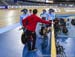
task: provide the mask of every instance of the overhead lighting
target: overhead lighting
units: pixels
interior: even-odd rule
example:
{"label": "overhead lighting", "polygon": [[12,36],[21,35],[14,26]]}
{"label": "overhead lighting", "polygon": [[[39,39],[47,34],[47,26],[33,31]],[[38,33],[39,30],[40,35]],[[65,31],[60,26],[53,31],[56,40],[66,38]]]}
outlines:
{"label": "overhead lighting", "polygon": [[46,3],[53,3],[53,0],[49,1],[51,0],[46,0]]}

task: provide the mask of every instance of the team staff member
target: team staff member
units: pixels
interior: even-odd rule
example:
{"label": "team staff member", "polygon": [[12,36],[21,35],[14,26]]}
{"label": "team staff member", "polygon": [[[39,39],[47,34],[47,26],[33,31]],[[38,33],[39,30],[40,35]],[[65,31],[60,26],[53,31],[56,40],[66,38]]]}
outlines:
{"label": "team staff member", "polygon": [[22,26],[22,20],[28,16],[29,16],[28,11],[27,9],[24,9],[20,11],[24,13],[20,16],[20,23]]}
{"label": "team staff member", "polygon": [[[55,18],[55,10],[53,9],[49,9],[47,16],[48,20],[52,20],[52,22]],[[52,29],[51,28],[50,26],[52,25],[47,25],[48,28],[47,29],[48,31]]]}
{"label": "team staff member", "polygon": [[[47,24],[42,24],[41,28],[41,32],[42,34],[40,35],[45,36],[47,33]],[[40,15],[41,18],[45,20],[48,20],[47,15],[48,15],[46,10],[44,9],[43,9],[41,14]]]}
{"label": "team staff member", "polygon": [[32,15],[32,9],[29,9],[29,15]]}
{"label": "team staff member", "polygon": [[45,9],[41,10],[43,11],[40,15],[40,17],[46,20],[49,19],[47,17],[47,13]]}
{"label": "team staff member", "polygon": [[[41,18],[45,20],[49,19],[47,17],[47,13],[45,9],[43,9],[41,14],[40,15]],[[42,27],[46,27],[46,24],[42,24]]]}
{"label": "team staff member", "polygon": [[49,20],[54,20],[55,18],[55,10],[53,9],[49,9],[48,16],[47,15],[48,19]]}
{"label": "team staff member", "polygon": [[24,13],[20,16],[20,23],[22,27],[22,28],[19,29],[22,29],[23,28],[23,32],[25,29],[23,27],[22,21],[23,19],[29,16],[28,11],[27,9],[23,9],[20,11]]}
{"label": "team staff member", "polygon": [[38,11],[36,10],[38,9],[34,9],[33,12],[33,14],[29,16],[22,21],[23,22],[23,26],[27,29],[26,32],[28,40],[29,41],[31,39],[29,39],[32,34],[33,42],[32,48],[31,49],[31,45],[28,41],[28,49],[31,50],[35,50],[36,39],[36,35],[35,31],[37,23],[39,22],[47,24],[51,24],[51,22],[50,21],[46,21],[40,18],[36,15]]}

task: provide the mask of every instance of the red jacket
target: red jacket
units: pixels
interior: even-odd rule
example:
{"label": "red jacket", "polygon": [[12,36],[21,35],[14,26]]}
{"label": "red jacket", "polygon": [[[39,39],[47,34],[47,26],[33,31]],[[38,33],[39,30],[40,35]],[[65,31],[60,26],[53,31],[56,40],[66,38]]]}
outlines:
{"label": "red jacket", "polygon": [[22,22],[24,27],[28,30],[34,32],[35,32],[36,26],[38,22],[47,24],[51,24],[51,22],[50,21],[46,21],[40,18],[34,14],[31,15],[24,19],[23,20]]}

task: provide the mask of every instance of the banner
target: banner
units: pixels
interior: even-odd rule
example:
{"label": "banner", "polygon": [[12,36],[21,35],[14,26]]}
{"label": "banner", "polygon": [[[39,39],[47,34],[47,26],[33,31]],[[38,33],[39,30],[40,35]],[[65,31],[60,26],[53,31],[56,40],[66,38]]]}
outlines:
{"label": "banner", "polygon": [[0,6],[0,9],[8,9],[8,6]]}

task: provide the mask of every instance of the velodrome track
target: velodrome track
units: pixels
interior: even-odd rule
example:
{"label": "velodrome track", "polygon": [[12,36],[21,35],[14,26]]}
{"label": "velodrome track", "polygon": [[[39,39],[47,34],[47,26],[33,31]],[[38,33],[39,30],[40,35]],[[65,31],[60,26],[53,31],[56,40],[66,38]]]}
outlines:
{"label": "velodrome track", "polygon": [[[10,8],[11,9],[1,9],[0,12],[0,57],[56,57],[56,50],[55,41],[53,26],[52,29],[51,37],[49,33],[48,37],[49,36],[48,40],[49,38],[48,43],[48,47],[44,50],[41,49],[41,45],[42,39],[41,40],[39,33],[38,35],[40,27],[39,23],[36,30],[37,36],[37,40],[36,44],[37,50],[36,52],[29,52],[27,51],[27,47],[22,44],[21,41],[21,37],[22,31],[19,30],[20,26],[19,22],[19,18],[21,14],[20,10],[23,8],[14,9]],[[67,36],[62,35],[64,36],[61,35],[63,34],[59,35],[59,36],[57,40],[61,43],[60,44],[64,46],[66,54],[66,56],[71,57],[75,57],[75,53],[74,55],[75,51],[75,47],[74,49],[75,45],[74,46],[75,40],[74,42],[75,38],[75,34],[74,36],[75,31],[75,27],[71,25],[70,24],[70,28],[68,28],[69,30],[69,35]],[[75,8],[69,8],[68,9],[66,13],[63,7],[61,8],[56,8],[56,12],[57,10],[56,14],[61,15],[74,15],[75,13],[74,9],[75,9]],[[37,7],[33,7],[32,9],[36,8],[37,8],[39,12],[38,15],[38,17],[41,12],[43,8],[45,9],[46,8],[48,11],[49,7]],[[28,7],[28,9],[30,9],[32,8]],[[70,12],[67,12],[69,11],[70,9]],[[66,7],[65,9],[67,9]],[[72,32],[74,33],[71,33]],[[53,56],[50,56],[51,55]]]}

